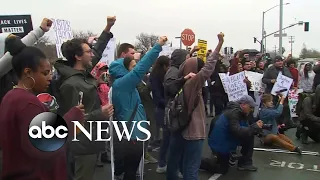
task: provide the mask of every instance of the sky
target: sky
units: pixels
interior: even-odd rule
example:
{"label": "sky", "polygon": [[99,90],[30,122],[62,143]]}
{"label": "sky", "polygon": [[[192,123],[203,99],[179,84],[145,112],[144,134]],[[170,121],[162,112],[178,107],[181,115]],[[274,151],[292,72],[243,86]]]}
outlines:
{"label": "sky", "polygon": [[[102,31],[106,24],[107,16],[116,16],[117,20],[115,26],[111,29],[117,41],[132,43],[136,42],[136,36],[142,32],[168,36],[169,40],[173,42],[173,46],[179,47],[179,39],[174,39],[186,28],[192,29],[197,39],[208,40],[208,49],[214,49],[218,41],[217,34],[221,32],[225,33],[225,38],[224,47],[233,47],[235,50],[249,48],[260,50],[260,45],[252,40],[254,36],[261,40],[262,28],[262,12],[272,7],[280,4],[280,0],[167,0],[116,0],[112,1],[108,0],[40,0],[15,0],[13,7],[11,1],[1,1],[0,15],[10,15],[31,14],[34,27],[39,26],[43,17],[69,20],[74,30],[92,31],[98,34]],[[316,32],[320,32],[320,25],[317,14],[319,10],[320,4],[320,0],[284,0],[284,3],[291,3],[284,6],[284,10],[283,27],[301,21],[310,22],[310,32],[304,32],[304,26],[295,26],[284,31],[289,36],[294,36],[293,52],[293,56],[298,56],[304,43],[309,48],[319,49],[317,42],[319,38]],[[279,7],[276,7],[265,14],[265,29],[268,34],[279,30]],[[279,47],[279,38],[271,36],[267,38],[267,49],[274,51],[275,46]],[[290,45],[288,37],[283,37],[283,46],[286,50],[285,55],[290,54]]]}

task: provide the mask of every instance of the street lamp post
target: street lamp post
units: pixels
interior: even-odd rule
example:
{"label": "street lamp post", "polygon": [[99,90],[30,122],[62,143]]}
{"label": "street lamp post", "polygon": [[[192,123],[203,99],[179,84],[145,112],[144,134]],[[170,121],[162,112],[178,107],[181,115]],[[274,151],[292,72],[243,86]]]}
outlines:
{"label": "street lamp post", "polygon": [[182,40],[180,36],[179,37],[175,37],[176,39],[180,39],[180,49],[182,49]]}
{"label": "street lamp post", "polygon": [[283,29],[282,31],[283,27],[283,0],[280,0],[280,10],[279,25],[279,53],[282,57],[283,52],[282,45],[282,39]]}
{"label": "street lamp post", "polygon": [[262,20],[262,34],[261,38],[262,36],[261,43],[262,41],[261,46],[261,52],[264,53],[266,48],[266,41],[265,39],[265,43],[264,45],[263,41],[265,38],[265,29],[264,25],[265,21],[265,13],[266,13],[271,10],[281,5],[289,5],[291,3],[287,3],[283,4],[283,2],[282,1],[284,0],[281,0],[281,3],[278,5],[276,5],[272,7],[265,11],[263,11]]}

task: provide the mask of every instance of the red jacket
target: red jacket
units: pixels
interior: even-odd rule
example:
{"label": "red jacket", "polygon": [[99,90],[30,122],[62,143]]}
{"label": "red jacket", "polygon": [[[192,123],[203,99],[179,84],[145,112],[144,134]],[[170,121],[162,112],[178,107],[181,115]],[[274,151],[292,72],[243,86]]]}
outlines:
{"label": "red jacket", "polygon": [[298,87],[299,73],[297,69],[295,68],[289,68],[289,72],[290,71],[293,78],[293,87]]}
{"label": "red jacket", "polygon": [[[23,89],[16,88],[8,92],[4,97],[0,107],[0,141],[3,155],[2,158],[2,170],[1,179],[4,180],[67,180],[67,163],[65,146],[54,152],[43,152],[33,147],[29,139],[28,131],[31,120],[37,115],[43,112],[48,112],[49,110],[46,106],[41,103],[35,95]],[[72,133],[71,120],[79,120],[83,118],[82,112],[76,108],[72,108],[64,117],[69,127],[69,133]]]}

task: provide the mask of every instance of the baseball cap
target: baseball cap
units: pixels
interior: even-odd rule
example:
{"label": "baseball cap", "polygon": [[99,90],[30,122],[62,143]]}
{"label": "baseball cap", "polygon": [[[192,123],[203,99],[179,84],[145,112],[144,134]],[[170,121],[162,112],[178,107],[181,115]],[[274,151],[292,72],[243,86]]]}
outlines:
{"label": "baseball cap", "polygon": [[247,104],[251,106],[251,107],[255,107],[258,106],[255,102],[253,98],[252,97],[248,95],[245,95],[241,97],[237,102],[241,104]]}
{"label": "baseball cap", "polygon": [[275,62],[283,61],[283,58],[280,56],[276,56],[275,58]]}

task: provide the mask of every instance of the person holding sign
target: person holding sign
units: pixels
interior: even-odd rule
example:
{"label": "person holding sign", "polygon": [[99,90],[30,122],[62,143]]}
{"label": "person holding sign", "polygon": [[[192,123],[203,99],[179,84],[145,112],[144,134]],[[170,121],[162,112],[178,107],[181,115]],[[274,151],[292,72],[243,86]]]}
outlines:
{"label": "person holding sign", "polygon": [[[6,93],[12,89],[14,85],[16,85],[18,80],[17,79],[15,74],[12,70],[12,63],[11,65],[12,56],[10,53],[5,51],[6,49],[5,44],[5,40],[10,37],[16,37],[16,36],[9,33],[0,33],[0,103],[2,99],[2,98]],[[52,25],[52,21],[46,18],[45,17],[42,21],[40,26],[32,31],[27,35],[23,38],[21,40],[25,45],[30,46],[31,46],[39,40],[45,33],[49,31]]]}
{"label": "person holding sign", "polygon": [[263,76],[262,81],[263,83],[267,85],[266,90],[265,88],[265,93],[271,93],[271,91],[275,83],[279,73],[281,72],[282,74],[283,75],[287,77],[292,78],[292,76],[288,68],[284,66],[283,62],[283,58],[280,56],[276,56],[275,59],[274,63],[271,67],[267,68]]}
{"label": "person holding sign", "polygon": [[260,119],[266,124],[272,125],[271,129],[264,129],[263,131],[264,139],[264,143],[266,144],[273,145],[277,145],[288,150],[292,152],[296,152],[299,154],[303,153],[299,147],[294,146],[293,142],[286,136],[284,134],[280,134],[279,131],[280,125],[278,126],[276,119],[277,118],[281,115],[283,109],[283,105],[285,98],[286,97],[281,94],[280,95],[281,98],[278,106],[274,108],[273,101],[273,96],[270,94],[265,94],[262,96],[262,100],[263,106],[259,114]]}

